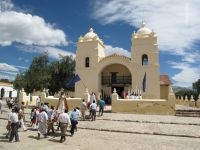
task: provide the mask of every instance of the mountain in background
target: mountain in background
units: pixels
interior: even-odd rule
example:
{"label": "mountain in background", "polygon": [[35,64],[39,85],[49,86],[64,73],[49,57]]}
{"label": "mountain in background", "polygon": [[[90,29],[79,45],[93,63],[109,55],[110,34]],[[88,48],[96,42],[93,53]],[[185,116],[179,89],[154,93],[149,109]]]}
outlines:
{"label": "mountain in background", "polygon": [[192,90],[192,87],[182,87],[176,86],[172,86],[174,93],[175,93],[181,90]]}

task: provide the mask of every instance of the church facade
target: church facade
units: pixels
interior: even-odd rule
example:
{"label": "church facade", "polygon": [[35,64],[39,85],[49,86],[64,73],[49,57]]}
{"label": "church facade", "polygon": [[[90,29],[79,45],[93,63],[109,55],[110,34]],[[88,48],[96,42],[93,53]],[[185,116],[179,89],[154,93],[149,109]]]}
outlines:
{"label": "church facade", "polygon": [[83,93],[84,93],[86,88],[90,91],[88,92],[100,93],[105,96],[106,95],[111,95],[111,94],[115,88],[120,97],[123,97],[122,93],[126,93],[134,91],[141,95],[143,99],[158,99],[163,98],[167,99],[168,91],[162,91],[162,89],[166,90],[167,89],[162,87],[167,85],[165,84],[161,84],[160,78],[159,65],[159,54],[157,41],[157,37],[156,33],[152,30],[146,27],[145,23],[142,24],[138,31],[133,33],[131,39],[132,44],[131,49],[131,53],[130,57],[125,56],[115,53],[106,57],[105,52],[105,47],[103,42],[95,32],[91,29],[84,36],[79,38],[77,43],[76,60],[76,74],[78,74],[81,80],[75,84],[75,97],[82,97]]}

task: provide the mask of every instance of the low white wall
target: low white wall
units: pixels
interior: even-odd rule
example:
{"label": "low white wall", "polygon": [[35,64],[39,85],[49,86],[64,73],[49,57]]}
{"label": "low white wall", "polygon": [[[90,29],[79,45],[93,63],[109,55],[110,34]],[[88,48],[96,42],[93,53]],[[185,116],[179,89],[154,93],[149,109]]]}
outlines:
{"label": "low white wall", "polygon": [[112,96],[112,112],[119,113],[130,113],[147,114],[151,114],[168,115],[174,115],[175,113],[175,105],[173,101],[173,98],[172,100],[158,99],[137,99],[139,100],[131,99],[118,99],[118,97],[117,93],[113,93]]}

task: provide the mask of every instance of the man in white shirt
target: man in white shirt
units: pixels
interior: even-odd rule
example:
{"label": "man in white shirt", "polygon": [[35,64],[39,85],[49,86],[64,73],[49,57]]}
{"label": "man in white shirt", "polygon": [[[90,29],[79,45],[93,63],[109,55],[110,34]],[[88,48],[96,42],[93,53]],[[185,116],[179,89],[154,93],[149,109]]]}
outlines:
{"label": "man in white shirt", "polygon": [[92,121],[95,121],[96,119],[96,113],[97,105],[95,101],[95,99],[92,104],[90,106],[91,113],[92,117]]}
{"label": "man in white shirt", "polygon": [[12,114],[14,111],[14,109],[12,109],[12,111],[8,113],[8,120],[6,128],[7,130],[6,138],[9,138],[11,133],[11,119],[10,118]]}
{"label": "man in white shirt", "polygon": [[12,142],[14,137],[15,137],[15,141],[18,142],[19,142],[18,127],[19,123],[18,116],[18,109],[16,108],[14,108],[14,110],[10,116],[9,118],[11,123],[11,132],[9,140],[9,142]]}
{"label": "man in white shirt", "polygon": [[64,140],[65,142],[66,139],[65,134],[67,130],[67,127],[71,125],[70,117],[69,116],[67,112],[67,110],[66,110],[60,114],[58,118],[58,122],[60,123],[61,134],[60,143],[64,142],[62,141]]}

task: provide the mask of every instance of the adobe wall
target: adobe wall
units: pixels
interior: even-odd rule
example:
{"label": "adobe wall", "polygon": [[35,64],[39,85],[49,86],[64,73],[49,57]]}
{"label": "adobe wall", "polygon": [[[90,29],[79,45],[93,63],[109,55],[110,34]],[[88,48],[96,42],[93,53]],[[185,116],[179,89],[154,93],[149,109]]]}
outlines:
{"label": "adobe wall", "polygon": [[112,112],[119,113],[128,113],[145,114],[149,114],[166,115],[175,115],[175,100],[172,96],[169,100],[161,99],[142,99],[138,100],[128,99],[118,99],[118,97],[117,93],[113,93],[112,96]]}

